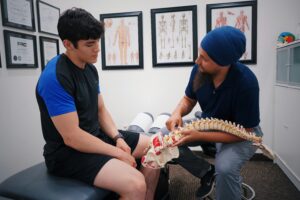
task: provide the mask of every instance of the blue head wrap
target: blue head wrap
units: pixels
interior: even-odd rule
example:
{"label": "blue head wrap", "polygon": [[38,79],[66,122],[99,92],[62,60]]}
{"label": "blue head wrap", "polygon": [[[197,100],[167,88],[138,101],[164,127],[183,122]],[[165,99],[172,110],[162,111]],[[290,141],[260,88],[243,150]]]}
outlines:
{"label": "blue head wrap", "polygon": [[209,57],[214,61],[221,66],[226,66],[237,62],[245,51],[246,43],[246,39],[244,33],[237,29],[230,26],[222,26],[224,27],[217,28],[209,32],[204,38],[201,43],[202,50],[205,50]]}

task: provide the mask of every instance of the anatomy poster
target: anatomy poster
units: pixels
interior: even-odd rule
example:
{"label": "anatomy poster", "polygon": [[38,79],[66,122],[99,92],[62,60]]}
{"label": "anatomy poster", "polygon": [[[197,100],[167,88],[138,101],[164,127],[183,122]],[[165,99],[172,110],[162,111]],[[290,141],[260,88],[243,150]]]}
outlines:
{"label": "anatomy poster", "polygon": [[139,66],[141,62],[141,52],[140,52],[142,44],[141,35],[141,28],[139,24],[139,16],[133,15],[135,16],[123,14],[121,18],[118,14],[118,17],[106,17],[103,19],[105,26],[104,40],[103,43],[104,43],[102,51],[104,55],[105,63],[105,67],[118,68],[127,68],[131,66]]}
{"label": "anatomy poster", "polygon": [[154,61],[154,65],[183,65],[185,64],[192,65],[195,59],[196,54],[197,50],[197,39],[196,12],[196,7],[192,6],[188,6],[186,7],[167,8],[159,9],[152,9],[152,36]]}
{"label": "anatomy poster", "polygon": [[209,31],[219,27],[226,26],[230,26],[234,27],[238,29],[244,33],[246,38],[246,50],[242,57],[241,57],[240,61],[246,63],[256,63],[256,39],[257,29],[256,31],[257,9],[256,2],[238,2],[234,3],[212,4],[207,4],[207,11],[208,15],[207,20],[207,30]]}

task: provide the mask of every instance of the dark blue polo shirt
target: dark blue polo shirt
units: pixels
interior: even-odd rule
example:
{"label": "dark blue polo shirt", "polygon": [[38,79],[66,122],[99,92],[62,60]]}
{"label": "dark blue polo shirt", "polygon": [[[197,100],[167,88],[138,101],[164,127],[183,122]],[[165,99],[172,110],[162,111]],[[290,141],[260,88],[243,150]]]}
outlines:
{"label": "dark blue polo shirt", "polygon": [[192,70],[188,84],[186,88],[185,93],[189,98],[197,100],[201,108],[203,117],[212,117],[231,121],[241,125],[247,128],[252,128],[258,125],[260,121],[259,104],[259,87],[257,79],[253,72],[246,66],[240,63],[236,63],[231,66],[225,79],[221,85],[217,88],[215,88],[211,79],[210,78],[206,79],[201,87],[194,91],[193,84],[195,76],[199,76],[198,71],[198,65],[195,65]]}

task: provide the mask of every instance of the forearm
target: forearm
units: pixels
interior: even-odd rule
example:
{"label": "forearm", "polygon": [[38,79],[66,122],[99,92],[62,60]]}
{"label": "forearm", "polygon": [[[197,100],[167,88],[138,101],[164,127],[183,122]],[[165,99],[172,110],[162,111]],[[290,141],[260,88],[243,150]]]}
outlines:
{"label": "forearm", "polygon": [[104,107],[99,110],[98,115],[99,123],[102,131],[107,134],[110,138],[114,138],[117,134],[118,136],[118,130],[110,114],[106,108]]}
{"label": "forearm", "polygon": [[117,39],[117,37],[119,34],[119,28],[118,28],[114,36],[114,39],[113,44],[115,44]]}
{"label": "forearm", "polygon": [[222,132],[214,131],[209,132],[205,131],[198,131],[198,134],[195,135],[195,141],[212,142],[229,143],[231,143],[243,141],[245,140],[241,138],[231,134]]}
{"label": "forearm", "polygon": [[103,141],[78,127],[79,128],[75,128],[72,132],[71,137],[66,138],[65,136],[64,140],[65,144],[81,152],[87,153],[91,153],[109,155],[118,158],[120,154],[120,149],[114,146],[104,142]]}
{"label": "forearm", "polygon": [[127,39],[129,46],[130,44],[131,41],[130,40],[130,34],[128,29],[127,32]]}
{"label": "forearm", "polygon": [[104,142],[100,139],[89,133],[85,131],[79,127],[79,121],[78,117],[77,112],[71,112],[53,117],[52,116],[52,120],[56,128],[62,137],[65,144],[81,152],[90,153],[110,155],[118,158],[120,155],[120,150],[113,146]]}
{"label": "forearm", "polygon": [[191,99],[186,96],[184,96],[179,103],[176,108],[173,112],[172,115],[180,115],[178,116],[182,117],[190,113],[194,107],[196,103],[196,101]]}

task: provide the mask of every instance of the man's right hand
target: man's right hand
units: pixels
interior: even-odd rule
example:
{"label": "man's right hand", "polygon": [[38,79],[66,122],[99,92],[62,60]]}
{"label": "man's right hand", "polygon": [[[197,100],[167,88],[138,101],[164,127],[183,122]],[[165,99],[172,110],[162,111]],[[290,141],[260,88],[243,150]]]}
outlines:
{"label": "man's right hand", "polygon": [[166,128],[167,126],[168,130],[173,131],[176,127],[181,126],[182,126],[182,117],[180,115],[176,114],[172,114],[172,116],[168,119],[166,123]]}
{"label": "man's right hand", "polygon": [[130,154],[120,149],[119,150],[119,154],[117,158],[120,160],[121,160],[126,163],[135,168],[136,168],[137,165],[134,157]]}

